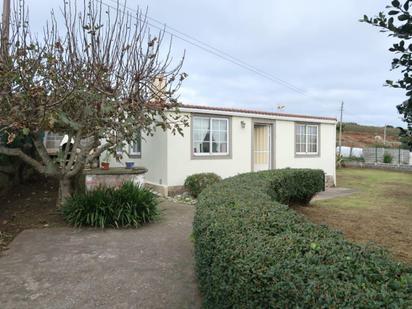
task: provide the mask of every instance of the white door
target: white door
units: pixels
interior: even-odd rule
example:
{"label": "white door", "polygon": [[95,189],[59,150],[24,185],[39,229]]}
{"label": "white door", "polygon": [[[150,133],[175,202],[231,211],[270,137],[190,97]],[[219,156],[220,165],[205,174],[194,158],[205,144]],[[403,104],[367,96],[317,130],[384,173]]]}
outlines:
{"label": "white door", "polygon": [[271,125],[255,124],[254,129],[254,143],[253,156],[254,154],[253,170],[256,171],[269,170],[271,167]]}

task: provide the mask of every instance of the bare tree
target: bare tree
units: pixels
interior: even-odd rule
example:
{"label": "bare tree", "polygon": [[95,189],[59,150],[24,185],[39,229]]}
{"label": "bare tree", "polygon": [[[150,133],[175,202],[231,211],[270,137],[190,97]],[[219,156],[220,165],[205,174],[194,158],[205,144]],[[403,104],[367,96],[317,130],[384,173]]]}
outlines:
{"label": "bare tree", "polygon": [[[60,183],[59,204],[72,193],[71,180],[82,171],[86,165],[106,151],[114,151],[119,144],[134,141],[140,133],[150,135],[158,128],[182,134],[182,126],[188,126],[187,119],[178,113],[177,93],[186,74],[180,72],[183,61],[183,57],[172,68],[171,45],[163,46],[164,31],[160,31],[155,37],[151,34],[145,15],[141,12],[131,16],[119,3],[115,10],[104,6],[99,1],[85,0],[80,11],[78,4],[64,1],[61,11],[62,23],[53,11],[40,40],[30,30],[24,0],[19,0],[13,15],[8,57],[0,65],[0,87],[1,91],[0,112],[0,127],[11,143],[17,134],[24,134],[32,139],[37,155],[33,157],[27,155],[22,149],[10,147],[6,144],[0,145],[0,154],[18,157],[41,173],[59,179]],[[74,146],[62,149],[58,160],[54,160],[47,152],[43,142],[44,131],[68,135]]]}

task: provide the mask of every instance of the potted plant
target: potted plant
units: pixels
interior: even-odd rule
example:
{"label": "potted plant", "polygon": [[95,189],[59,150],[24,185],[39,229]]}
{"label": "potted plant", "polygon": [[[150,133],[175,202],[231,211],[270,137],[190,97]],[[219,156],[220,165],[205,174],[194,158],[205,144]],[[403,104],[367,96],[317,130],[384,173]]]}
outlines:
{"label": "potted plant", "polygon": [[101,169],[105,170],[109,170],[110,166],[109,159],[110,156],[108,151],[106,151],[104,158],[102,160],[101,165]]}
{"label": "potted plant", "polygon": [[128,161],[126,163],[125,161],[126,169],[133,169],[134,167],[134,162]]}

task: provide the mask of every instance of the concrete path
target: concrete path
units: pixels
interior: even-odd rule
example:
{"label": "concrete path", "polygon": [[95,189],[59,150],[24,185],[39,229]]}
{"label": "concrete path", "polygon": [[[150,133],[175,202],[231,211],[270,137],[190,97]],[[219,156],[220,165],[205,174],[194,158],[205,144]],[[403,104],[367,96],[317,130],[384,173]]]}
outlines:
{"label": "concrete path", "polygon": [[342,188],[338,187],[336,188],[328,188],[324,191],[319,193],[314,197],[313,197],[312,201],[325,200],[332,199],[334,198],[348,196],[358,192],[356,189],[346,188]]}
{"label": "concrete path", "polygon": [[0,260],[0,305],[1,309],[14,308],[179,308],[200,308],[200,301],[195,278],[193,263],[193,247],[190,239],[194,206],[163,202],[160,207],[164,210],[160,221],[137,229],[103,231],[91,229],[76,230],[68,228],[55,228],[36,230],[25,230],[11,243],[10,248]]}

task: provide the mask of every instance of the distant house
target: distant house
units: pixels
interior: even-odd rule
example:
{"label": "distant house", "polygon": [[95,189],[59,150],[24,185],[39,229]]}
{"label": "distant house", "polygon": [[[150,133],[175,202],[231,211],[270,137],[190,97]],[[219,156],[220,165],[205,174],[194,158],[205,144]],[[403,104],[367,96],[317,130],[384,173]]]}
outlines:
{"label": "distant house", "polygon": [[335,156],[336,152],[336,119],[332,118],[267,112],[250,110],[189,105],[185,105],[179,110],[190,118],[190,126],[183,130],[184,136],[174,135],[170,132],[158,131],[152,136],[145,137],[140,141],[128,146],[129,157],[125,156],[120,162],[113,158],[109,160],[111,166],[124,166],[126,161],[133,161],[138,166],[143,166],[149,169],[144,181],[166,196],[181,189],[186,177],[195,173],[208,172],[213,172],[224,178],[247,172],[284,168],[308,168],[321,169],[325,172],[327,184],[331,186],[336,184]]}

